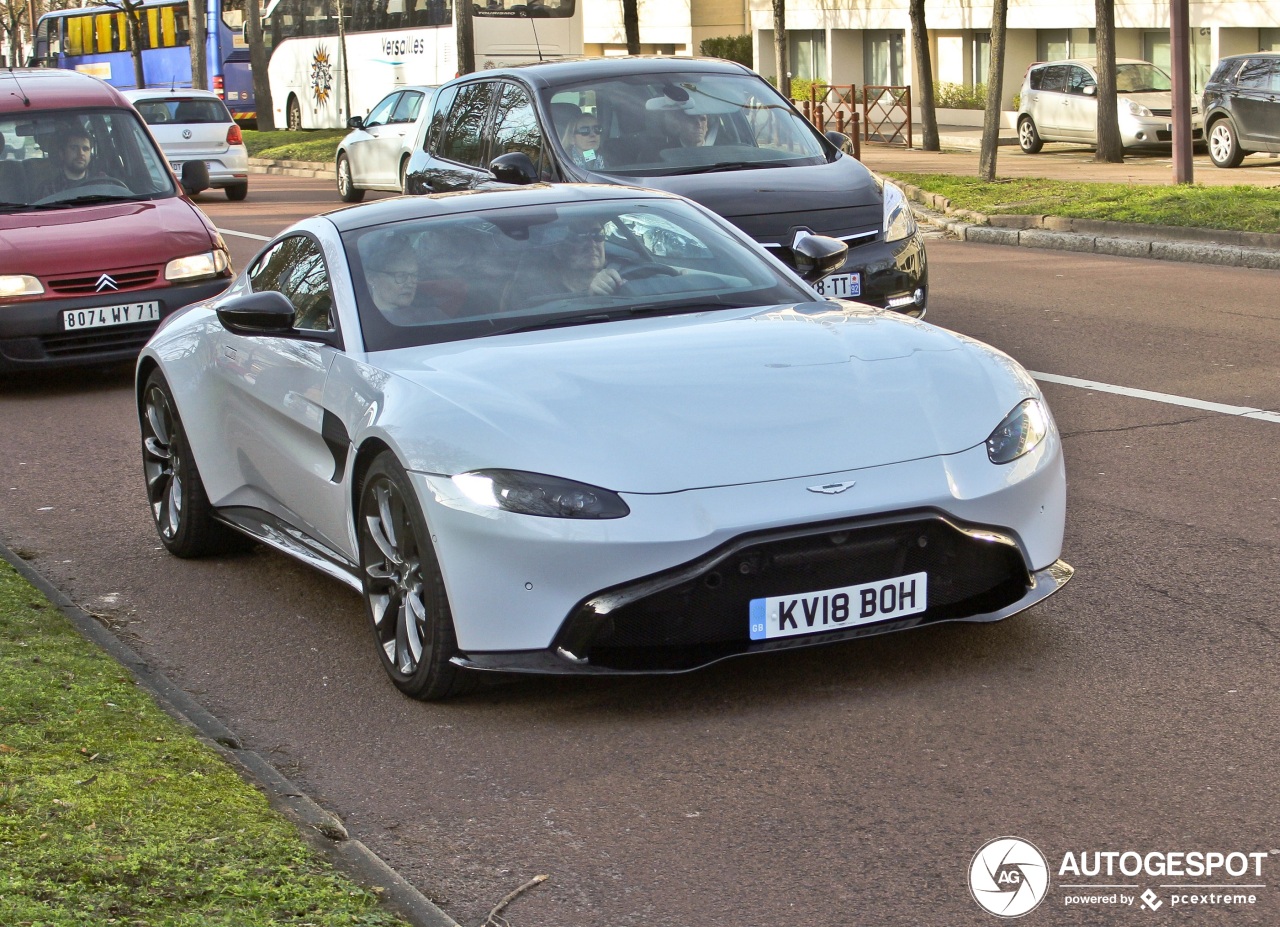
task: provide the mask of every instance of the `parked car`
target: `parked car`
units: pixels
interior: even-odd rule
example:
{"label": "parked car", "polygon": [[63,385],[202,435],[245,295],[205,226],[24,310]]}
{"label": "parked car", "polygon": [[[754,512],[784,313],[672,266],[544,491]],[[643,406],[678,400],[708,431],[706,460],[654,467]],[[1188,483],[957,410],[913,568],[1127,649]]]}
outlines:
{"label": "parked car", "polygon": [[1219,62],[1204,89],[1203,105],[1210,158],[1220,168],[1236,168],[1247,153],[1261,152],[1280,157],[1280,52],[1260,52],[1224,58]]}
{"label": "parked car", "polygon": [[[139,359],[136,382],[147,500],[164,547],[184,558],[217,550],[243,533],[318,568],[363,593],[380,662],[396,686],[413,697],[439,698],[459,691],[468,670],[577,674],[681,672],[737,655],[832,642],[944,621],[994,622],[1055,592],[1073,573],[1061,560],[1066,485],[1060,438],[1036,382],[1008,356],[966,337],[858,303],[827,300],[733,225],[687,199],[631,187],[556,184],[383,200],[303,220],[271,241],[224,295],[191,307],[162,327]],[[790,245],[810,282],[845,262],[844,243],[802,233]]]}
{"label": "parked car", "polygon": [[336,155],[336,176],[339,196],[346,202],[360,202],[366,190],[381,190],[404,192],[404,178],[414,140],[430,111],[430,100],[435,88],[430,86],[405,86],[387,95],[363,117],[353,115],[348,122],[350,132],[339,144]]}
{"label": "parked car", "polygon": [[224,190],[228,200],[239,201],[246,199],[248,188],[248,155],[241,130],[222,100],[212,92],[194,89],[170,90],[153,89],[122,91],[123,95],[134,104],[176,172],[180,174],[184,164],[190,161],[203,161],[209,170],[209,187]]}
{"label": "parked car", "polygon": [[[1045,141],[1066,141],[1097,145],[1097,62],[1093,59],[1068,60],[1033,64],[1026,73],[1021,91],[1017,128],[1020,147],[1027,154],[1039,153]],[[1118,120],[1122,145],[1126,148],[1172,146],[1172,84],[1168,75],[1153,63],[1132,59],[1116,59],[1116,80]],[[1192,139],[1203,138],[1203,120],[1198,106],[1192,106]]]}
{"label": "parked car", "polygon": [[[56,69],[0,70],[0,372],[133,359],[162,318],[184,305],[213,295],[225,288],[231,275],[228,251],[218,230],[185,196],[153,138],[129,101],[110,85],[84,74]],[[182,184],[195,191],[208,186],[208,172],[203,161],[192,161],[182,167]]]}
{"label": "parked car", "polygon": [[852,298],[919,317],[925,314],[928,289],[926,250],[906,197],[897,186],[878,177],[840,147],[849,140],[833,131],[824,137],[761,76],[737,63],[711,59],[637,57],[549,62],[471,74],[442,85],[437,92],[424,145],[413,150],[406,179],[406,193],[469,189],[489,183],[588,182],[639,185],[685,195],[727,218],[785,263],[795,264],[792,245],[797,235],[809,231],[837,238],[849,244],[848,262],[819,286],[826,295]]}

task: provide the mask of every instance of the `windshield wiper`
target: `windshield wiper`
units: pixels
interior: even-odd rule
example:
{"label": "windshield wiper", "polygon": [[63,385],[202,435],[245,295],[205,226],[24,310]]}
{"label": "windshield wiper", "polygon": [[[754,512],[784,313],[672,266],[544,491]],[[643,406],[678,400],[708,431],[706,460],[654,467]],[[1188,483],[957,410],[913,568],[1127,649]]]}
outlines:
{"label": "windshield wiper", "polygon": [[738,162],[727,162],[684,170],[679,173],[688,175],[754,169],[792,166],[790,161],[740,161]]}
{"label": "windshield wiper", "polygon": [[528,332],[555,328],[615,321],[619,320],[619,316],[611,313],[575,313],[547,318],[535,323],[498,330],[491,333],[493,335],[502,335]]}
{"label": "windshield wiper", "polygon": [[126,195],[116,194],[92,194],[57,201],[49,203],[32,204],[31,208],[38,209],[56,209],[89,204],[111,202],[138,201],[148,199],[149,195],[130,194]]}

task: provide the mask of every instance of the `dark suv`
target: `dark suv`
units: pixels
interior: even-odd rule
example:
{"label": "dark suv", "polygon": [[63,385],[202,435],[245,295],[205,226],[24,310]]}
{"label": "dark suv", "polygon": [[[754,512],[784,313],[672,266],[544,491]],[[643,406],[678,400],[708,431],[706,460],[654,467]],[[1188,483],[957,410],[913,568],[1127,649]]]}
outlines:
{"label": "dark suv", "polygon": [[844,136],[820,133],[766,81],[742,65],[712,59],[634,58],[569,60],[483,71],[453,80],[438,89],[423,140],[414,147],[406,174],[406,193],[437,193],[473,188],[493,183],[580,182],[633,185],[664,190],[693,199],[734,223],[780,260],[793,266],[792,245],[806,231],[843,240],[849,247],[846,264],[814,286],[823,296],[850,299],[923,317],[927,298],[927,266],[923,241],[901,188],[879,178],[841,148]]}
{"label": "dark suv", "polygon": [[1280,156],[1280,52],[1259,52],[1223,58],[1217,66],[1203,92],[1203,104],[1210,157],[1215,165],[1222,168],[1237,167],[1246,154],[1258,151]]}

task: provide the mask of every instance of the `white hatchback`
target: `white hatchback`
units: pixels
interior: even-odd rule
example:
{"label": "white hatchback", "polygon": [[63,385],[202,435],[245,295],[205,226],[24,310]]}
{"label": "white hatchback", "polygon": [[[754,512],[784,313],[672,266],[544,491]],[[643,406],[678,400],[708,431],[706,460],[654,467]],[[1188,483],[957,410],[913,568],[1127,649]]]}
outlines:
{"label": "white hatchback", "polygon": [[[1034,64],[1027,71],[1021,91],[1017,127],[1020,147],[1025,153],[1034,154],[1040,151],[1045,141],[1066,141],[1097,145],[1097,62],[1093,59],[1074,59]],[[1172,146],[1172,116],[1171,79],[1162,69],[1148,62],[1130,59],[1116,59],[1116,78],[1118,121],[1122,144],[1125,148]],[[1203,120],[1198,106],[1192,106],[1192,137],[1198,141],[1203,137]]]}
{"label": "white hatchback", "polygon": [[336,176],[339,196],[346,202],[360,202],[366,190],[405,192],[405,173],[416,138],[431,109],[430,102],[435,88],[430,86],[406,86],[398,88],[379,101],[365,117],[353,116],[348,121],[349,133],[340,143],[336,152]]}
{"label": "white hatchback", "polygon": [[123,91],[147,124],[179,178],[184,162],[202,160],[208,167],[211,187],[225,190],[228,200],[244,200],[248,191],[248,155],[240,128],[233,119],[224,102],[213,92],[194,89],[151,89]]}

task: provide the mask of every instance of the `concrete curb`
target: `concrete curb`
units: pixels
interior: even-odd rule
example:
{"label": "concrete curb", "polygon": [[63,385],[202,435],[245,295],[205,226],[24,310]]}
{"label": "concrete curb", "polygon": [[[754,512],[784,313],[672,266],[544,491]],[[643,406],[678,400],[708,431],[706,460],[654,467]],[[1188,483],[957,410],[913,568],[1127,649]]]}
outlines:
{"label": "concrete curb", "polygon": [[383,904],[415,927],[461,927],[407,882],[359,840],[351,838],[339,818],[322,808],[255,751],[245,749],[237,736],[164,675],[156,671],[131,648],[73,602],[65,594],[8,547],[0,543],[0,556],[55,606],[81,634],[127,670],[167,713],[192,730],[196,737],[218,752],[245,780],[265,794],[271,806],[295,824],[304,838],[354,881],[374,890]]}
{"label": "concrete curb", "polygon": [[322,178],[336,181],[336,169],[334,165],[323,162],[310,162],[286,160],[276,160],[250,157],[248,160],[250,173],[272,174],[313,178]]}
{"label": "concrete curb", "polygon": [[1280,270],[1280,234],[1252,233],[1136,224],[1035,215],[989,216],[952,208],[947,197],[930,193],[912,185],[904,185],[904,191],[915,204],[913,210],[918,218],[961,240],[1033,248],[1263,269]]}

